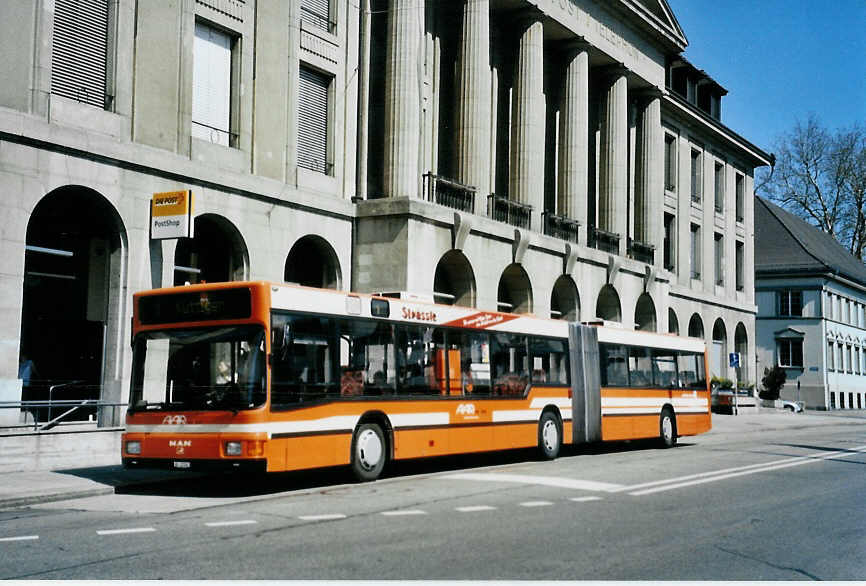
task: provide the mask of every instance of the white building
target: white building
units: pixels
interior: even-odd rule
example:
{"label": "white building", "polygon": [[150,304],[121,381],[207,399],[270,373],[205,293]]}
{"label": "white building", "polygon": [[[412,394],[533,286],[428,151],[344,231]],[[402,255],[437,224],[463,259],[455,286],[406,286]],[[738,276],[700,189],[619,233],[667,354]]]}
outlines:
{"label": "white building", "polygon": [[786,368],[787,379],[781,398],[805,403],[808,409],[860,409],[866,406],[866,266],[847,251],[831,236],[783,209],[761,198],[755,198],[755,208],[757,253],[755,260],[756,279],[758,360],[759,378],[764,369],[775,364]]}

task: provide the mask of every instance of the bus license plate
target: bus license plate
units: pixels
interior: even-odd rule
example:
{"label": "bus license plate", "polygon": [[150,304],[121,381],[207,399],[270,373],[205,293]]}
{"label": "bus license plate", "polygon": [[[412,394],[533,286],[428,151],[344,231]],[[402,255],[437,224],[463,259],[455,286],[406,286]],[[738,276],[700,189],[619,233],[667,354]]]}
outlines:
{"label": "bus license plate", "polygon": [[190,468],[191,464],[189,461],[174,461],[173,464],[174,468],[185,469],[186,469]]}

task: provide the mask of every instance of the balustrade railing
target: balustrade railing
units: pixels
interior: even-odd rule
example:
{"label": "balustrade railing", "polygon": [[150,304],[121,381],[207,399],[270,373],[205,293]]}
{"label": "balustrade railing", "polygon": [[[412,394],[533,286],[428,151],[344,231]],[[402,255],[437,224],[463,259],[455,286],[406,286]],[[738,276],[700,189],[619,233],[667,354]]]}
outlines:
{"label": "balustrade railing", "polygon": [[532,206],[528,204],[524,204],[491,194],[488,198],[488,216],[497,221],[504,222],[519,228],[531,229],[531,216]]}
{"label": "balustrade railing", "polygon": [[474,213],[474,205],[476,189],[453,180],[431,173],[425,173],[423,177],[424,183],[424,191],[427,201],[462,211]]}
{"label": "balustrade railing", "polygon": [[546,211],[542,214],[544,234],[573,243],[578,243],[580,223],[576,220],[571,219],[564,216],[557,215],[550,212]]}
{"label": "balustrade railing", "polygon": [[631,239],[628,239],[628,256],[633,259],[649,264],[654,264],[655,258],[655,246],[647,243]]}
{"label": "balustrade railing", "polygon": [[609,232],[594,226],[590,226],[588,234],[588,242],[589,246],[611,254],[619,254],[619,250],[620,234]]}

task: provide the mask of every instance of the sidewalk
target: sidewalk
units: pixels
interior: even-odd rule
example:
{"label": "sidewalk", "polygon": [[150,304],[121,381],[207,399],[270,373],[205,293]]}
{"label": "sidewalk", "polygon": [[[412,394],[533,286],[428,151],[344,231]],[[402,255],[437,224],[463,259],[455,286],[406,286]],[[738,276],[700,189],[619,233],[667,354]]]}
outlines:
{"label": "sidewalk", "polygon": [[[119,465],[89,466],[83,462],[75,464],[82,467],[47,471],[30,471],[5,473],[0,484],[0,510],[41,503],[114,493],[118,488],[169,481],[184,477],[182,473],[169,470],[125,470]],[[740,433],[745,431],[790,429],[837,424],[866,424],[866,410],[793,413],[763,409],[744,412],[736,416],[714,414],[712,434]]]}

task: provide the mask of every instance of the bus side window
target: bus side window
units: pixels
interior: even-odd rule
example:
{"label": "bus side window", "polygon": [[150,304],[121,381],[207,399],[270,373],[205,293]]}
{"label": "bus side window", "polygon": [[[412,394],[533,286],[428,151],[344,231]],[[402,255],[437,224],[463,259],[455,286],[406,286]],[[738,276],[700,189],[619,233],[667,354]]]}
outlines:
{"label": "bus side window", "polygon": [[599,346],[600,372],[602,386],[614,386],[623,387],[628,386],[628,374],[626,366],[626,349],[623,345],[602,343]]}
{"label": "bus side window", "polygon": [[539,338],[530,338],[530,359],[533,365],[532,374],[532,383],[537,384],[546,384],[567,385],[569,380],[568,357],[565,341]]}
{"label": "bus side window", "polygon": [[522,396],[525,392],[529,378],[528,367],[527,339],[524,335],[505,333],[499,333],[491,335],[491,360],[493,371],[493,394],[508,396]]}
{"label": "bus side window", "polygon": [[653,378],[657,387],[672,388],[678,386],[677,374],[676,353],[670,350],[652,349],[652,358]]}
{"label": "bus side window", "polygon": [[628,347],[628,366],[630,386],[642,388],[651,387],[653,383],[651,362],[648,348],[632,346],[634,347]]}

